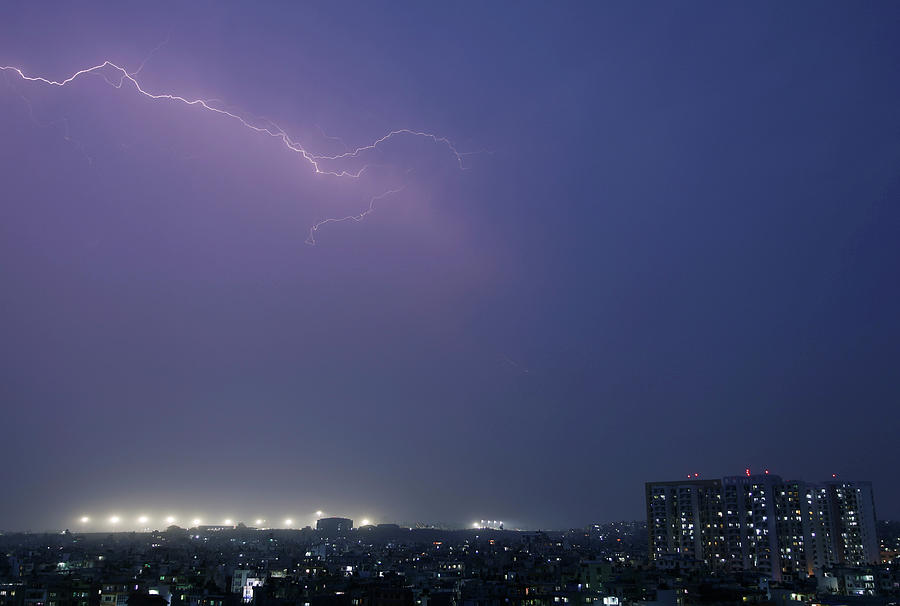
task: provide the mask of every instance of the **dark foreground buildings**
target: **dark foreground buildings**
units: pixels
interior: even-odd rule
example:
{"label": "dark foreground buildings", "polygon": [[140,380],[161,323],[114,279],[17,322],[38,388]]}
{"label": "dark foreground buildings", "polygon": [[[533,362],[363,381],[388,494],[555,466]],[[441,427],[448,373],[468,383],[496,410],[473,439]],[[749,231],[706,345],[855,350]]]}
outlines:
{"label": "dark foreground buildings", "polygon": [[871,490],[865,483],[841,482],[808,485],[765,475],[702,481],[652,483],[647,486],[652,535],[643,522],[604,523],[565,531],[453,530],[381,524],[353,528],[349,519],[324,521],[321,529],[257,529],[240,524],[132,533],[0,533],[0,606],[727,606],[752,604],[759,606],[884,606],[900,602],[900,523],[878,522],[880,563],[870,562]]}

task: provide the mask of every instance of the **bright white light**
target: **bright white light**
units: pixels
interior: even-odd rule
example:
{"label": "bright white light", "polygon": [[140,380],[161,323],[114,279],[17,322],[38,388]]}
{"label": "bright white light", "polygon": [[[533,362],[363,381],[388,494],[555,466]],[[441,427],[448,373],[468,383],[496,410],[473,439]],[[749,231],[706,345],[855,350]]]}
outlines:
{"label": "bright white light", "polygon": [[284,522],[287,527],[289,527],[293,525],[293,520],[291,519],[286,519],[285,522]]}
{"label": "bright white light", "polygon": [[141,516],[138,518],[138,522],[141,524],[146,524],[148,521],[148,517],[146,516]]}
{"label": "bright white light", "polygon": [[202,522],[202,520],[197,518],[196,518],[192,520],[192,525],[195,526],[199,526]]}
{"label": "bright white light", "polygon": [[174,516],[167,516],[166,518],[166,522],[169,524],[173,524],[176,520]]}
{"label": "bright white light", "polygon": [[83,516],[80,518],[80,522],[84,524],[85,523],[89,522],[90,520],[88,516]]}
{"label": "bright white light", "polygon": [[233,525],[233,521],[230,519],[225,519],[224,522],[225,525]]}
{"label": "bright white light", "polygon": [[365,518],[361,521],[361,526],[366,526],[370,524],[370,520]]}
{"label": "bright white light", "polygon": [[473,528],[480,528],[480,524],[478,522],[474,522],[476,523],[473,523]]}
{"label": "bright white light", "polygon": [[115,516],[111,516],[109,520],[111,524],[118,524],[120,520],[119,516],[113,515]]}
{"label": "bright white light", "polygon": [[324,513],[320,510],[317,510],[315,513],[315,514],[317,517],[321,517],[323,514]]}
{"label": "bright white light", "polygon": [[263,520],[261,519],[257,519],[255,522],[256,525],[258,526],[262,524],[263,522]]}

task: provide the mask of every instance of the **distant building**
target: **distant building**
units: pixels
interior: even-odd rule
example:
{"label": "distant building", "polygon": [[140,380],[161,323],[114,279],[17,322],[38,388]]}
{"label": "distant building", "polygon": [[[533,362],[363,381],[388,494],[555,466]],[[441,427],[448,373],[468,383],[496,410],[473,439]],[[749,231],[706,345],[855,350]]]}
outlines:
{"label": "distant building", "polygon": [[727,562],[731,569],[758,571],[776,581],[789,580],[796,577],[805,577],[814,572],[808,561],[806,541],[809,518],[803,515],[802,501],[804,497],[805,484],[801,482],[785,482],[780,476],[765,474],[727,477],[723,479],[724,512]]}
{"label": "distant building", "polygon": [[721,479],[646,483],[649,558],[661,567],[694,568],[700,563],[710,567],[759,572],[776,581],[789,581],[820,573],[826,567],[837,565],[861,566],[878,563],[880,557],[875,528],[876,522],[871,482],[832,481],[818,484],[783,480],[780,476],[767,474],[734,476]]}
{"label": "distant building", "polygon": [[321,532],[327,537],[335,537],[344,535],[353,529],[353,519],[337,517],[320,518],[316,524],[317,531]]}
{"label": "distant building", "polygon": [[228,525],[222,524],[220,525],[200,525],[196,527],[198,531],[203,532],[216,532],[228,530],[234,530],[239,527],[236,525]]}
{"label": "distant building", "polygon": [[822,514],[817,529],[825,537],[821,549],[824,556],[824,565],[840,564],[850,566],[863,566],[880,563],[879,543],[876,534],[876,519],[873,492],[871,482],[863,481],[846,481],[832,480],[810,487],[809,493],[816,498],[811,500]]}
{"label": "distant building", "polygon": [[231,593],[240,595],[244,603],[248,603],[252,602],[254,595],[254,588],[264,585],[264,579],[254,571],[245,569],[235,569],[232,578]]}
{"label": "distant building", "polygon": [[686,566],[701,562],[713,568],[720,566],[724,561],[723,551],[722,480],[696,480],[646,483],[646,499],[650,558],[654,560],[683,560]]}

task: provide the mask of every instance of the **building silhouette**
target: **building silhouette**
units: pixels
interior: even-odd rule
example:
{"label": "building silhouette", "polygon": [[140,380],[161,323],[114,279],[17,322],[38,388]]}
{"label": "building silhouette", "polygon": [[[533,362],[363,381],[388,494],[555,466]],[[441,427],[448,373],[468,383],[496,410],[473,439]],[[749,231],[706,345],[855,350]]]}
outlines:
{"label": "building silhouette", "polygon": [[329,517],[317,520],[316,527],[317,531],[321,532],[325,537],[334,538],[344,536],[353,528],[353,519],[337,517]]}
{"label": "building silhouette", "polygon": [[646,493],[649,558],[660,567],[696,568],[701,566],[715,569],[755,571],[777,581],[789,581],[821,573],[824,568],[836,565],[862,566],[879,562],[874,501],[871,482],[833,480],[821,483],[786,481],[774,474],[747,475],[708,480],[692,479],[681,481],[646,483]]}

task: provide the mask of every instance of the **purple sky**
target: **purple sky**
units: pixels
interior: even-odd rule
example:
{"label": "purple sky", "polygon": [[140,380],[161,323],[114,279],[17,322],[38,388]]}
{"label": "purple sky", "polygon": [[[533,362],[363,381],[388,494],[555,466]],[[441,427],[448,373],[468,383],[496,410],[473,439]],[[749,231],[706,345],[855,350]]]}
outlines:
{"label": "purple sky", "polygon": [[[147,91],[207,99],[259,126],[275,123],[312,154],[333,155],[369,144],[397,128],[437,134],[466,154],[462,171],[451,148],[427,137],[399,135],[358,157],[330,163],[336,170],[368,168],[358,179],[323,175],[280,141],[202,108],[142,97],[128,81],[119,90],[93,74],[61,87],[25,82],[13,71],[0,71],[0,407],[2,418],[0,529],[71,527],[79,515],[150,513],[242,519],[290,517],[304,524],[315,510],[381,521],[504,519],[526,527],[559,527],[643,516],[643,481],[739,474],[748,466],[799,479],[872,479],[880,518],[900,515],[895,459],[900,396],[900,238],[900,40],[900,5],[894,2],[698,3],[345,3],[42,4],[8,1],[0,9],[0,64],[56,81],[108,59],[132,72],[164,40],[136,77]],[[309,227],[325,219],[363,213],[372,197],[399,187],[362,220],[325,224],[306,245]]]}

